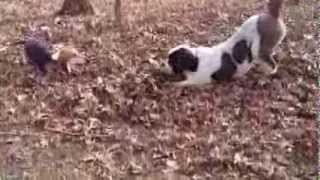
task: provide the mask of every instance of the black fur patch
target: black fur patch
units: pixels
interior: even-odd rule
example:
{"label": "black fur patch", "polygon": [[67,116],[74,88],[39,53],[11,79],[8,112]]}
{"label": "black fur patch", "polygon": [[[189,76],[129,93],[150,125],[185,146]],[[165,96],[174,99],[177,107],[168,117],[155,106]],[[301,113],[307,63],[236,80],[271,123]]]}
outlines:
{"label": "black fur patch", "polygon": [[47,71],[45,65],[53,61],[49,52],[49,50],[40,43],[35,40],[27,40],[25,43],[24,50],[25,48],[25,53],[30,64],[34,65],[41,73],[45,74]]}
{"label": "black fur patch", "polygon": [[183,73],[183,71],[187,71],[196,72],[198,67],[198,58],[191,53],[188,49],[184,48],[180,48],[169,55],[169,58],[168,63],[169,65],[172,69],[175,74]]}
{"label": "black fur patch", "polygon": [[250,47],[247,45],[247,41],[245,40],[240,40],[242,41],[238,41],[234,46],[232,50],[232,56],[236,62],[240,64],[243,63],[246,58],[248,58],[248,61],[251,62],[252,62],[252,55]]}
{"label": "black fur patch", "polygon": [[227,53],[223,53],[221,59],[222,64],[221,65],[220,69],[211,75],[211,79],[212,78],[219,81],[228,80],[230,80],[236,72],[237,68],[236,64],[232,61],[232,59],[231,55]]}

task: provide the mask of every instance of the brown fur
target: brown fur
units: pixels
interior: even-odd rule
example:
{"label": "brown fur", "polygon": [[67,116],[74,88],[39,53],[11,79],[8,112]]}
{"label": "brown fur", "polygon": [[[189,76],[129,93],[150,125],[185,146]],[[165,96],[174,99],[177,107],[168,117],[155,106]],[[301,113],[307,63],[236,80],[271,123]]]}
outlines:
{"label": "brown fur", "polygon": [[259,56],[268,64],[274,69],[276,68],[276,62],[275,62],[273,57],[272,56],[274,49],[282,39],[285,34],[285,29],[281,21],[280,16],[280,12],[283,0],[270,0],[269,4],[268,5],[268,13],[267,13],[260,15],[258,22],[257,28],[259,33],[261,37],[260,48]]}
{"label": "brown fur", "polygon": [[268,8],[269,14],[276,18],[278,18],[280,15],[280,11],[282,6],[283,0],[270,0],[268,4]]}

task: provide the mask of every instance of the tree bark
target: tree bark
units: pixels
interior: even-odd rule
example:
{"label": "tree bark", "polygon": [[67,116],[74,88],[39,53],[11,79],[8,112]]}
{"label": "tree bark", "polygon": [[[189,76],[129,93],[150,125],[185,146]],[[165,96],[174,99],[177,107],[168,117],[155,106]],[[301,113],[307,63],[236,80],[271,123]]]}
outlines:
{"label": "tree bark", "polygon": [[122,25],[122,20],[121,5],[121,0],[115,0],[114,8],[115,20],[115,25],[119,27],[123,26]]}
{"label": "tree bark", "polygon": [[64,2],[61,8],[57,13],[57,15],[69,15],[74,16],[82,14],[94,14],[94,10],[92,6],[88,0],[64,0]]}

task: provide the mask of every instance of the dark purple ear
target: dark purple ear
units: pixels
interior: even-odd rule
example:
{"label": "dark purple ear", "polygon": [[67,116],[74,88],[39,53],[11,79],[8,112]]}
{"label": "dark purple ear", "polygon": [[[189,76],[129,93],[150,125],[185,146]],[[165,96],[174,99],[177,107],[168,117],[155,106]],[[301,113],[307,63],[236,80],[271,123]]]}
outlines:
{"label": "dark purple ear", "polygon": [[169,56],[168,65],[172,68],[173,72],[179,74],[179,73],[183,73],[185,71],[189,71],[193,72],[197,71],[198,65],[198,57],[194,56],[191,51],[185,48],[181,48],[171,53]]}

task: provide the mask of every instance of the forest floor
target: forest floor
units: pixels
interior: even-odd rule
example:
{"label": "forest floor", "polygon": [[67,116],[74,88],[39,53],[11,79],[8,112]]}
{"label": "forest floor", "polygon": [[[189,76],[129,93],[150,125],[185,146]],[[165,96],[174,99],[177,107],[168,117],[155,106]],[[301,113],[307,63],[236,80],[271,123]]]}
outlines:
{"label": "forest floor", "polygon": [[[112,2],[100,0],[92,0],[96,12],[94,16],[76,17],[63,16],[58,18],[51,15],[61,7],[61,0],[54,1],[48,0],[1,0],[0,5],[0,179],[95,179],[151,179],[155,180],[222,179],[271,179],[276,180],[315,179],[319,171],[317,167],[318,159],[317,103],[319,95],[318,84],[320,51],[319,46],[319,13],[320,4],[310,0],[301,1],[298,6],[288,3],[284,7],[284,18],[288,28],[288,34],[280,49],[280,68],[276,75],[270,76],[254,68],[245,77],[231,82],[215,83],[202,87],[176,88],[169,85],[157,72],[161,64],[166,61],[167,51],[179,43],[190,42],[200,45],[213,45],[226,39],[248,17],[264,10],[267,1],[251,0],[196,0],[153,0],[147,5],[141,0],[124,0],[123,7],[124,20],[122,31],[113,26]],[[22,47],[9,44],[23,37],[23,29],[30,23],[36,25],[43,24],[49,27],[52,34],[52,43],[68,43],[73,45],[87,56],[87,63],[75,73],[50,79],[48,86],[38,86],[30,77],[32,73],[30,67],[21,63],[22,55]]]}

